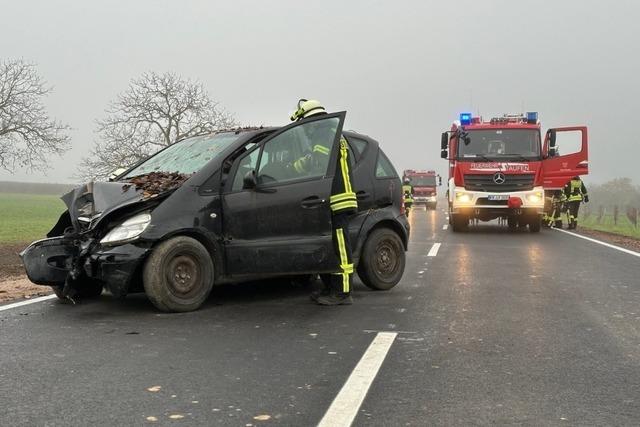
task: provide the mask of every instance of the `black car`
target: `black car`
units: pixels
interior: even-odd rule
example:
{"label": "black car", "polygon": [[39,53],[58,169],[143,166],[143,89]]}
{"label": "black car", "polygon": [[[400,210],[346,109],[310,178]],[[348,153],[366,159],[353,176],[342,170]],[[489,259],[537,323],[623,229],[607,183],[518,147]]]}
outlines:
{"label": "black car", "polygon": [[[70,288],[81,297],[99,296],[105,286],[115,297],[144,290],[155,306],[163,311],[188,311],[196,309],[205,301],[214,285],[281,276],[305,276],[332,272],[337,264],[332,245],[331,216],[328,202],[340,134],[347,140],[359,210],[351,221],[350,232],[357,271],[364,284],[373,289],[388,290],[402,278],[410,226],[403,212],[401,183],[396,171],[375,140],[354,132],[342,132],[345,112],[312,117],[283,127],[241,129],[185,139],[162,150],[108,182],[88,183],[62,197],[68,208],[44,240],[35,241],[21,254],[29,279],[34,283],[51,286],[59,297],[66,297]],[[331,129],[332,151],[319,158],[312,154],[318,138],[327,138],[326,128]],[[306,158],[314,167],[302,173],[296,169],[296,160]]]}

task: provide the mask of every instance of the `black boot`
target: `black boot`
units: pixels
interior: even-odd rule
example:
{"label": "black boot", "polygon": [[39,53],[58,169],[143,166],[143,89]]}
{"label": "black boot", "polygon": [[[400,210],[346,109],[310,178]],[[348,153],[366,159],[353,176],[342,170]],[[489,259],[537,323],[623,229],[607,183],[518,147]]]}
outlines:
{"label": "black boot", "polygon": [[353,300],[350,294],[346,293],[336,293],[332,292],[327,295],[322,295],[318,296],[316,300],[315,300],[317,304],[326,306],[343,305],[349,305],[353,304]]}

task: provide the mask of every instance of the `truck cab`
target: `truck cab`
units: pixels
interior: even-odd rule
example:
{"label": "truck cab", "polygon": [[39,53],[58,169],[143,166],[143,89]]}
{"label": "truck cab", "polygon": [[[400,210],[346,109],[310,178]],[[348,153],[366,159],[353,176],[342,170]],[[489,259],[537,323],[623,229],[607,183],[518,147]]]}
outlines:
{"label": "truck cab", "polygon": [[441,178],[437,176],[436,172],[432,170],[428,170],[424,171],[420,170],[405,170],[403,174],[403,183],[407,178],[413,189],[413,202],[415,205],[422,204],[426,206],[426,209],[436,209],[437,203],[437,187],[441,182]]}
{"label": "truck cab", "polygon": [[[536,112],[530,112],[525,114],[505,115],[485,121],[480,117],[474,117],[469,113],[461,113],[459,121],[453,123],[450,131],[441,134],[441,157],[449,161],[448,198],[449,218],[453,231],[464,231],[471,220],[489,221],[498,218],[504,218],[510,228],[528,227],[531,232],[539,232],[545,201],[545,194],[560,189],[574,176],[588,174],[588,139],[586,126],[579,126],[548,129],[543,140],[541,136],[541,126]],[[572,152],[560,156],[559,148],[563,145],[557,142],[560,138],[578,142]]]}

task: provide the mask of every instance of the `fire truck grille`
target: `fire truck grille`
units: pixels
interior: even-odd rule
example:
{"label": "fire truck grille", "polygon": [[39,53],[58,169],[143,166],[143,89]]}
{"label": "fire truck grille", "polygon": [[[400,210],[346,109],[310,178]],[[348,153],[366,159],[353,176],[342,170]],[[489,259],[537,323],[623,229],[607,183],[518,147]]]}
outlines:
{"label": "fire truck grille", "polygon": [[505,180],[499,184],[494,181],[494,174],[478,175],[470,174],[468,175],[464,175],[465,189],[469,191],[502,192],[528,191],[533,189],[534,181],[534,174],[513,175],[509,174],[504,174]]}

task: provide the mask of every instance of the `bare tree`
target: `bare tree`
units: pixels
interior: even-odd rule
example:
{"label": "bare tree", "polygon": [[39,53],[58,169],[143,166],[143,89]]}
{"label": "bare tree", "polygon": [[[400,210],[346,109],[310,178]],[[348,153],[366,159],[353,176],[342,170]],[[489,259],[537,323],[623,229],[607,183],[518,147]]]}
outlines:
{"label": "bare tree", "polygon": [[62,154],[69,149],[69,137],[66,133],[69,127],[49,117],[43,104],[43,98],[52,91],[38,74],[34,65],[20,60],[8,60],[0,63],[0,168],[13,173],[17,167],[24,167],[30,170],[48,168],[48,157],[53,154],[58,155]]}
{"label": "bare tree", "polygon": [[89,157],[84,159],[78,173],[84,179],[105,178],[116,169],[130,166],[142,159],[167,146],[188,137],[206,134],[218,130],[235,126],[234,118],[210,98],[204,87],[200,82],[184,79],[173,73],[158,74],[154,72],[149,72],[136,79],[132,80],[127,91],[119,95],[106,111],[108,117],[97,121],[97,132],[99,137]]}

